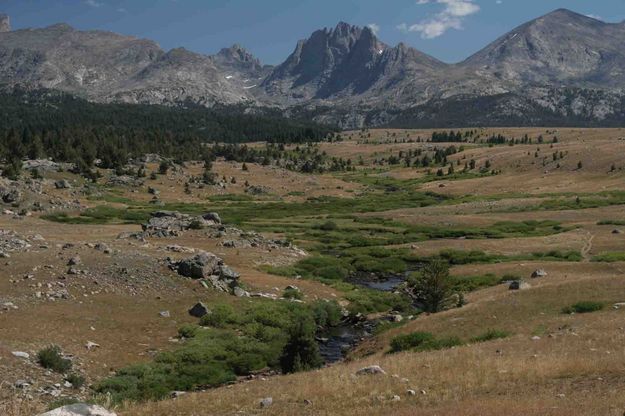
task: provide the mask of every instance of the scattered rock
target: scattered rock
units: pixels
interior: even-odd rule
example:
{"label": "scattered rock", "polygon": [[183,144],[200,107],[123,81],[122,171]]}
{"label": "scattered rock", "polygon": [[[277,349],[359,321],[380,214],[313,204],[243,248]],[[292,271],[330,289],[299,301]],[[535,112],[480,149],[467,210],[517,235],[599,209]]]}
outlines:
{"label": "scattered rock", "polygon": [[406,392],[407,395],[412,396],[416,396],[416,391],[411,389],[408,389]]}
{"label": "scattered rock", "polygon": [[237,297],[250,297],[250,293],[239,287],[238,286],[233,289],[233,294]]}
{"label": "scattered rock", "polygon": [[543,269],[536,269],[531,275],[532,278],[536,278],[545,277],[547,276],[547,272]]}
{"label": "scattered rock", "polygon": [[57,180],[55,183],[55,188],[58,189],[69,189],[71,188],[71,184],[67,180],[63,179],[61,180]]}
{"label": "scattered rock", "polygon": [[520,280],[516,280],[511,282],[509,286],[509,290],[525,290],[531,288],[530,284],[524,281]]}
{"label": "scattered rock", "polygon": [[394,395],[393,397],[392,395],[391,401],[398,402],[396,401],[401,401],[401,397],[398,395]]}
{"label": "scattered rock", "polygon": [[209,310],[208,309],[202,302],[198,302],[188,311],[190,315],[195,317],[200,318],[208,314]]}
{"label": "scattered rock", "polygon": [[30,355],[28,353],[20,351],[14,351],[13,350],[12,355],[19,358],[28,359],[30,358]]}
{"label": "scattered rock", "polygon": [[265,408],[269,407],[273,404],[273,400],[272,397],[267,397],[260,400],[260,406],[261,408]]}
{"label": "scattered rock", "polygon": [[378,365],[373,365],[371,366],[366,367],[359,369],[356,373],[356,375],[380,374],[386,374],[386,372]]}
{"label": "scattered rock", "polygon": [[100,406],[83,403],[73,404],[64,406],[39,415],[40,416],[116,416],[116,414],[107,410]]}
{"label": "scattered rock", "polygon": [[619,229],[614,229],[612,232],[612,234],[622,234],[622,231]]}
{"label": "scattered rock", "polygon": [[159,312],[159,315],[162,317],[166,318],[170,318],[170,312],[167,310]]}
{"label": "scattered rock", "polygon": [[158,211],[153,213],[149,221],[142,226],[144,237],[164,237],[177,236],[183,231],[191,229],[201,229],[221,224],[221,219],[217,213],[208,213],[201,216],[193,216],[174,211]]}
{"label": "scattered rock", "polygon": [[101,346],[95,342],[89,341],[85,344],[85,348],[89,351],[93,349],[98,348]]}
{"label": "scattered rock", "polygon": [[82,264],[81,263],[81,259],[79,256],[75,256],[71,258],[70,258],[67,264],[69,265],[67,266],[73,266]]}

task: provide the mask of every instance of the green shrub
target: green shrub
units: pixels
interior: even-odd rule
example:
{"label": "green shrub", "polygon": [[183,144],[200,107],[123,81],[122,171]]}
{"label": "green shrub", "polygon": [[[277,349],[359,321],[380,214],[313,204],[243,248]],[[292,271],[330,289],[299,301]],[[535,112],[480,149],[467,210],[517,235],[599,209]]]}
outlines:
{"label": "green shrub", "polygon": [[393,338],[391,342],[391,352],[397,352],[404,351],[415,348],[426,343],[432,343],[435,339],[434,335],[428,332],[415,332],[409,334],[399,335]]}
{"label": "green shrub", "polygon": [[438,339],[432,334],[428,332],[415,332],[408,334],[401,335],[394,337],[391,341],[391,353],[409,350],[420,351],[437,350],[450,348],[455,346],[462,345],[462,341],[457,337],[447,337]]}
{"label": "green shrub", "polygon": [[40,350],[37,355],[38,363],[44,368],[52,370],[59,373],[65,373],[71,369],[72,363],[70,359],[63,358],[60,347],[53,345]]}
{"label": "green shrub", "polygon": [[511,336],[509,332],[501,330],[497,330],[491,329],[482,334],[472,338],[470,341],[476,343],[481,342],[485,342],[498,339],[502,339]]}
{"label": "green shrub", "polygon": [[610,263],[615,262],[620,262],[625,261],[625,252],[606,252],[592,257],[592,261],[595,262],[606,262]]}
{"label": "green shrub", "polygon": [[284,290],[282,297],[286,299],[291,299],[302,300],[304,296],[302,292],[298,289],[294,288],[288,288]]}
{"label": "green shrub", "polygon": [[331,221],[327,221],[315,227],[316,228],[317,228],[324,231],[333,231],[338,229],[338,225],[335,222]]}
{"label": "green shrub", "polygon": [[224,328],[228,325],[237,322],[236,314],[232,306],[225,304],[218,304],[213,307],[209,313],[203,316],[200,320],[200,326],[209,326],[217,328]]}
{"label": "green shrub", "polygon": [[200,328],[196,325],[192,324],[185,324],[179,328],[178,331],[178,335],[182,338],[191,338],[195,337],[199,329]]}
{"label": "green shrub", "polygon": [[82,387],[85,383],[85,377],[79,374],[75,373],[70,373],[64,380],[72,384],[73,389],[78,389]]}
{"label": "green shrub", "polygon": [[340,305],[335,301],[317,300],[310,305],[317,326],[322,327],[330,327],[337,326],[340,322],[342,318],[342,311]]}
{"label": "green shrub", "polygon": [[563,308],[563,313],[567,314],[580,313],[588,313],[597,311],[602,310],[605,306],[605,304],[601,302],[587,301],[583,301],[574,304],[570,306]]}

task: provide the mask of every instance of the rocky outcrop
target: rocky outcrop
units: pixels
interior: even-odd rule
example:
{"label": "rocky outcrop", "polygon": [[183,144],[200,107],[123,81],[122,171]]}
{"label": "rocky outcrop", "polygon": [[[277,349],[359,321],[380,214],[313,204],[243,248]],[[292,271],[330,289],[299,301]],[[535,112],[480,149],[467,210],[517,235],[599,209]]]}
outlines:
{"label": "rocky outcrop", "polygon": [[171,262],[171,267],[177,271],[180,275],[194,279],[200,279],[214,289],[233,294],[235,293],[235,288],[239,287],[239,281],[240,274],[228,267],[220,257],[208,252],[202,251],[195,256],[175,262]]}
{"label": "rocky outcrop", "polygon": [[192,229],[199,229],[221,225],[221,219],[217,213],[212,212],[197,216],[193,216],[175,211],[158,211],[151,214],[151,218],[146,224],[142,225],[143,232],[132,236],[137,237],[167,237],[179,235],[181,232]]}

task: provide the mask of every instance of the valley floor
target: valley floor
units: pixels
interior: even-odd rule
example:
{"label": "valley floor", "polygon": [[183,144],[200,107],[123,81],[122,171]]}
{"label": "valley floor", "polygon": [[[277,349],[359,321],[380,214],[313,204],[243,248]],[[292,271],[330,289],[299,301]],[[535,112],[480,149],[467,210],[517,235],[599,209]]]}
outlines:
{"label": "valley floor", "polygon": [[[200,164],[191,164],[137,187],[100,185],[98,195],[79,193],[80,178],[64,174],[75,186],[71,189],[54,189],[51,176],[40,198],[77,199],[83,208],[66,210],[68,217],[0,215],[0,229],[14,233],[2,241],[27,241],[29,248],[0,247],[8,256],[0,261],[0,414],[23,416],[38,413],[60,398],[89,399],[90,390],[62,388],[63,376],[41,368],[34,357],[41,348],[55,343],[71,356],[78,370],[92,385],[130,364],[151,362],[159,353],[176,350],[182,342],[176,335],[180,326],[198,322],[186,312],[196,302],[244,305],[244,300],[210,290],[170,269],[166,257],[178,259],[190,256],[179,248],[212,251],[239,273],[246,290],[280,296],[288,285],[297,285],[306,304],[319,299],[337,300],[344,307],[360,303],[363,291],[314,274],[299,276],[305,258],[326,258],[328,250],[357,261],[373,259],[372,245],[394,261],[442,256],[450,261],[452,275],[468,281],[480,277],[523,279],[532,286],[526,290],[510,291],[507,284],[490,284],[465,294],[466,305],[438,313],[409,316],[364,340],[340,363],[309,372],[241,378],[238,383],[158,401],[109,403],[122,416],[298,414],[321,415],[622,415],[625,411],[625,303],[625,274],[625,140],[621,129],[484,129],[480,136],[532,137],[533,144],[497,145],[419,142],[432,131],[377,130],[345,133],[346,141],[319,145],[330,156],[362,161],[354,172],[303,174],[271,166],[218,161],[213,170],[221,176],[237,179],[224,187],[210,187],[184,192],[184,183],[202,171]],[[140,232],[142,219],[129,221],[128,212],[142,215],[158,208],[151,205],[147,186],[156,190],[166,209],[196,212],[218,211],[226,224],[260,232],[265,240],[288,238],[305,251],[264,243],[249,246],[239,234],[233,247],[223,243],[233,237],[208,230],[188,230],[178,236],[146,239],[118,238],[121,233]],[[456,175],[434,174],[439,169],[387,164],[388,157],[410,150],[450,146],[465,147],[447,157],[456,167]],[[460,346],[434,351],[388,353],[394,336],[423,330],[443,337],[458,337],[463,341]],[[605,307],[593,313],[563,314],[563,309],[579,302],[599,302]],[[484,342],[470,341],[490,330],[504,331],[510,336]],[[387,374],[355,375],[359,368],[378,364]],[[68,260],[79,255],[78,274],[68,274]],[[459,173],[471,159],[479,167],[472,173]],[[246,191],[246,181],[264,190],[255,196]],[[534,279],[529,275],[542,268],[548,275]],[[29,353],[29,360],[14,356],[15,350]],[[268,396],[274,401],[268,408],[259,405]],[[88,350],[87,342],[100,345]]]}

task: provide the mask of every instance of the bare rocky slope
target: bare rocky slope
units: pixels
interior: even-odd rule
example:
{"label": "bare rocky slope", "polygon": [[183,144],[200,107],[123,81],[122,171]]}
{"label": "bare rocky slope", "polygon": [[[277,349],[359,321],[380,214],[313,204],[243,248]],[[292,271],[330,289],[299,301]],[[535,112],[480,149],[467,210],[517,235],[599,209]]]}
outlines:
{"label": "bare rocky slope", "polygon": [[[179,48],[166,52],[152,41],[100,31],[78,31],[63,23],[44,28],[11,31],[8,16],[0,15],[0,83],[59,89],[97,101],[176,105],[188,101],[208,106],[216,104],[242,104],[283,108],[289,114],[350,127],[396,123],[415,126],[497,124],[569,124],[613,125],[621,123],[624,110],[625,53],[621,46],[625,40],[625,24],[605,23],[561,8],[518,27],[461,63],[447,64],[403,44],[392,47],[381,42],[370,29],[339,23],[335,28],[318,30],[307,39],[299,41],[293,53],[277,67],[266,66],[239,45],[224,49],[212,57]],[[461,112],[450,117],[449,108],[458,108],[458,103],[478,111]]]}

